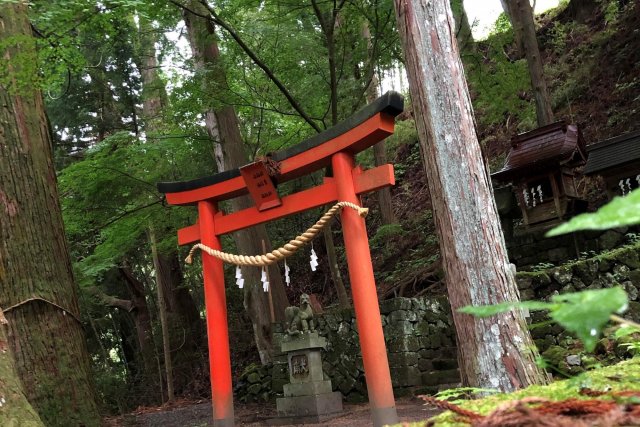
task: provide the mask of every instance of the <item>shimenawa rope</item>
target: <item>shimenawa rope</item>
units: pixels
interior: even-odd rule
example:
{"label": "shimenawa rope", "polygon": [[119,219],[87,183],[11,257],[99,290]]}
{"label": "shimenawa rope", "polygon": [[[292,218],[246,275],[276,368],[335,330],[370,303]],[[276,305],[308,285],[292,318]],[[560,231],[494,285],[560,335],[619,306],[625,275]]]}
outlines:
{"label": "shimenawa rope", "polygon": [[2,312],[6,313],[28,303],[36,301],[40,301],[53,306],[61,310],[64,315],[68,314],[78,322],[82,324],[80,317],[70,310],[67,309],[56,303],[41,297],[33,296],[6,308],[0,308],[0,325],[7,321]]}
{"label": "shimenawa rope", "polygon": [[363,208],[351,202],[341,201],[332,206],[314,225],[309,228],[302,234],[296,237],[285,245],[266,254],[251,256],[232,254],[213,249],[201,243],[194,245],[185,260],[186,263],[191,264],[195,250],[200,249],[210,255],[230,264],[245,266],[267,266],[273,264],[290,256],[314,238],[319,233],[335,214],[344,208],[350,208],[356,211],[360,217],[365,217],[368,212],[368,208]]}

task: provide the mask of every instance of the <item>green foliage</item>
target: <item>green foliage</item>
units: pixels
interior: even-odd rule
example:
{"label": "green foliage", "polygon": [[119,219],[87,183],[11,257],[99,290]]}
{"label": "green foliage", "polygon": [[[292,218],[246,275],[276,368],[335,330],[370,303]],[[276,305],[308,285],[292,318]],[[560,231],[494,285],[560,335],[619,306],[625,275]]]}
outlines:
{"label": "green foliage", "polygon": [[[479,399],[466,401],[459,403],[462,408],[486,415],[508,402],[534,397],[538,399],[547,399],[553,401],[558,401],[568,399],[592,399],[591,397],[582,395],[580,391],[585,388],[601,391],[610,391],[614,392],[626,390],[636,390],[640,373],[640,359],[636,358],[615,365],[589,371],[571,379],[556,381],[549,385],[543,386],[533,386],[511,393],[500,393]],[[459,422],[456,415],[448,411],[430,419],[430,423],[435,427],[461,427],[467,425]],[[416,427],[423,424],[415,423]]]}
{"label": "green foliage", "polygon": [[[62,205],[67,234],[70,241],[73,257],[81,260],[77,266],[82,277],[94,277],[114,266],[128,253],[146,244],[145,230],[151,223],[160,233],[160,238],[165,238],[163,245],[175,246],[174,230],[189,222],[187,209],[163,208],[162,198],[155,188],[155,182],[175,176],[195,177],[208,167],[202,164],[209,157],[208,148],[200,141],[191,142],[173,139],[154,144],[145,143],[122,131],[106,139],[87,152],[85,158],[72,164],[61,172],[59,179],[60,192],[63,196]],[[177,169],[178,165],[189,165],[192,169],[183,166]]]}
{"label": "green foliage", "polygon": [[539,272],[547,270],[554,267],[553,263],[546,262],[542,262],[532,266],[529,271],[535,272]]}
{"label": "green foliage", "polygon": [[631,325],[624,325],[619,328],[616,329],[615,334],[614,333],[615,338],[619,338],[624,337],[640,332],[640,330],[638,327]]}
{"label": "green foliage", "polygon": [[498,17],[494,25],[494,28],[491,35],[500,34],[505,34],[513,30],[510,20],[506,13],[502,12]]}
{"label": "green foliage", "polygon": [[603,328],[612,314],[621,313],[627,309],[628,301],[626,293],[619,287],[607,289],[591,290],[554,296],[551,301],[558,305],[550,310],[551,318],[568,330],[574,333],[583,341],[585,350],[592,351]]}
{"label": "green foliage", "polygon": [[476,307],[472,306],[463,307],[458,311],[480,317],[489,317],[502,312],[520,308],[532,310],[548,310],[551,318],[569,331],[575,334],[583,343],[586,351],[592,351],[602,331],[612,314],[620,313],[627,309],[628,301],[626,294],[620,287],[606,289],[588,290],[579,292],[556,295],[551,298],[550,302],[535,301],[515,302],[509,302],[493,305]]}
{"label": "green foliage", "polygon": [[605,21],[608,24],[614,23],[617,19],[620,11],[619,8],[619,2],[616,0],[599,0],[604,6],[603,11],[604,9]]}
{"label": "green foliage", "polygon": [[439,391],[435,396],[438,400],[445,400],[455,404],[459,404],[470,399],[474,398],[476,396],[485,396],[491,394],[497,393],[497,390],[471,387],[457,387],[455,388],[447,389]]}
{"label": "green foliage", "polygon": [[517,118],[525,127],[535,124],[535,106],[532,100],[521,95],[530,90],[530,80],[525,59],[515,60],[509,57],[508,51],[513,42],[513,32],[508,18],[503,12],[496,22],[493,30],[487,39],[479,42],[477,52],[463,52],[462,58],[465,66],[465,71],[473,100],[473,107],[481,126],[488,126],[503,122],[509,117]]}
{"label": "green foliage", "polygon": [[615,198],[606,205],[602,207],[595,213],[587,213],[576,216],[569,221],[549,231],[546,236],[550,237],[575,231],[586,230],[599,230],[634,225],[640,223],[640,189],[636,189],[626,196]]}
{"label": "green foliage", "polygon": [[376,233],[370,240],[370,244],[373,246],[382,246],[390,239],[402,237],[404,232],[401,224],[395,223],[397,224],[387,224],[381,225],[378,229]]}

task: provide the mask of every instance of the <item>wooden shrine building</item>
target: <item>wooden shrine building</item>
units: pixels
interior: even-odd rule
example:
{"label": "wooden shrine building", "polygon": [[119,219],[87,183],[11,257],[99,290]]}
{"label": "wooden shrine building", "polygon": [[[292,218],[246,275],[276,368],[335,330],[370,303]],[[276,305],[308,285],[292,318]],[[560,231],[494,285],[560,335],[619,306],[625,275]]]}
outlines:
{"label": "wooden shrine building", "polygon": [[498,183],[511,185],[524,220],[525,225],[530,226],[561,219],[582,209],[585,204],[578,194],[574,169],[586,163],[585,142],[577,125],[558,122],[515,136],[511,142],[511,148],[507,156],[503,169],[491,175]]}
{"label": "wooden shrine building", "polygon": [[588,155],[588,160],[584,171],[585,175],[599,175],[604,178],[609,199],[618,196],[623,196],[640,186],[640,130],[618,136],[598,142],[587,147]]}

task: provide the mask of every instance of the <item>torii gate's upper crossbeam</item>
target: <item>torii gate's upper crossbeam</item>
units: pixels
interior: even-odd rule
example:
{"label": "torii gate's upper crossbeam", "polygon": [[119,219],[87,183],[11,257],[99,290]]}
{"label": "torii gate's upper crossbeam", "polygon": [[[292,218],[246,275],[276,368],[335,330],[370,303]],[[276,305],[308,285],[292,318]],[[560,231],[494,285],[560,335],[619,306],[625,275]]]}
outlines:
{"label": "torii gate's upper crossbeam", "polygon": [[[357,153],[375,144],[393,133],[395,117],[403,111],[403,97],[395,92],[388,92],[343,122],[290,148],[272,154],[271,158],[280,164],[280,173],[277,178],[279,182],[284,182],[310,173],[330,165],[332,156],[339,152]],[[239,170],[234,169],[211,176],[188,181],[158,183],[158,190],[166,195],[168,203],[175,205],[190,205],[202,200],[211,200],[220,201],[246,194],[248,190]]]}

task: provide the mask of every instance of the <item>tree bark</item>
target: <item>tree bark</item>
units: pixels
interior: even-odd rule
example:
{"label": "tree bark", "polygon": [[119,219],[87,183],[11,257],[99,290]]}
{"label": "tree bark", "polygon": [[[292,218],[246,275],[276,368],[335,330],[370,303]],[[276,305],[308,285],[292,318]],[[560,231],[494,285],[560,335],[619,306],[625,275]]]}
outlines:
{"label": "tree bark", "polygon": [[[227,92],[228,86],[224,70],[221,64],[220,53],[216,40],[215,29],[211,21],[191,13],[190,10],[202,15],[207,15],[208,11],[203,9],[203,5],[198,0],[193,0],[189,3],[189,10],[184,10],[184,18],[189,35],[190,45],[200,71],[209,70],[208,79],[218,92]],[[219,172],[240,167],[248,163],[248,159],[241,136],[237,116],[233,107],[228,105],[209,107],[205,121],[208,132],[214,142],[215,152],[223,154],[216,157]],[[262,363],[267,363],[271,360],[273,349],[271,338],[271,322],[267,294],[263,292],[260,280],[260,269],[243,266],[242,270],[245,281],[244,305],[252,321],[256,343]],[[237,249],[240,253],[253,255],[262,253],[261,241],[265,241],[267,250],[271,250],[270,240],[263,224],[233,234]],[[273,264],[269,269],[271,288],[276,318],[277,321],[284,321],[284,309],[289,305],[278,266]],[[231,207],[236,211],[253,206],[253,201],[247,196],[231,199]]]}
{"label": "tree bark", "polygon": [[152,225],[148,229],[149,238],[156,275],[156,285],[158,300],[158,308],[161,326],[163,342],[163,350],[167,389],[167,400],[171,401],[175,399],[174,390],[173,371],[168,320],[167,311],[167,306],[165,298],[165,289],[166,285],[163,281],[164,277],[160,274],[162,267],[159,260],[157,242]]}
{"label": "tree bark", "polygon": [[543,126],[554,122],[554,118],[549,93],[544,76],[543,66],[536,35],[535,24],[533,14],[533,10],[528,0],[505,0],[509,5],[513,27],[517,29],[516,33],[520,38],[520,44],[524,50],[526,58],[536,105],[536,111],[538,126]]}
{"label": "tree bark", "polygon": [[[24,85],[0,86],[0,234],[0,304],[8,321],[7,337],[26,395],[44,423],[49,426],[100,425],[84,332],[79,316],[79,305],[64,233],[52,157],[52,146],[41,94],[28,83]],[[2,55],[15,82],[17,78],[34,79],[29,70],[22,69],[11,59],[19,54],[35,56],[34,43],[30,43],[31,29],[27,16],[27,2],[3,3],[0,7],[0,44],[9,46]],[[15,36],[20,38],[20,44],[15,44]]]}
{"label": "tree bark", "polygon": [[136,381],[149,381],[154,382],[155,374],[156,370],[155,365],[155,349],[151,319],[146,299],[146,294],[144,284],[136,278],[130,268],[126,267],[121,267],[119,271],[130,293],[132,306],[131,312],[133,317],[139,350],[145,374],[143,378],[136,379]]}
{"label": "tree bark", "polygon": [[351,306],[342,277],[337,260],[337,258],[333,236],[330,223],[323,229],[323,233],[331,275],[335,285],[340,307],[347,308]]}
{"label": "tree bark", "polygon": [[455,34],[460,53],[463,54],[467,52],[475,50],[475,45],[467,14],[464,8],[464,4],[463,0],[452,0],[451,3],[452,11],[456,24]]}
{"label": "tree bark", "polygon": [[522,27],[519,25],[517,25],[517,16],[512,9],[512,5],[510,0],[500,0],[503,10],[507,17],[511,23],[514,34],[514,40],[516,47],[516,53],[519,59],[522,57],[523,50],[522,39],[523,41],[522,31]]}
{"label": "tree bark", "polygon": [[398,25],[405,56],[412,100],[432,202],[451,307],[457,334],[459,364],[463,383],[471,386],[509,391],[532,384],[545,383],[546,377],[536,365],[534,346],[521,311],[516,309],[485,320],[457,312],[463,306],[493,304],[520,299],[509,264],[488,174],[485,168],[475,130],[470,98],[455,38],[455,26],[448,0],[394,0]]}
{"label": "tree bark", "polygon": [[168,103],[165,85],[158,72],[158,63],[156,55],[155,46],[157,39],[155,35],[155,30],[152,26],[150,21],[144,16],[140,16],[139,21],[139,52],[140,58],[136,61],[142,77],[142,89],[143,113],[146,130],[155,133],[162,127],[162,114]]}
{"label": "tree bark", "polygon": [[26,396],[16,370],[12,352],[8,350],[8,343],[6,333],[6,326],[7,322],[1,309],[0,311],[0,399],[3,403],[0,412],[0,425],[6,426],[45,427],[37,413],[33,409]]}

